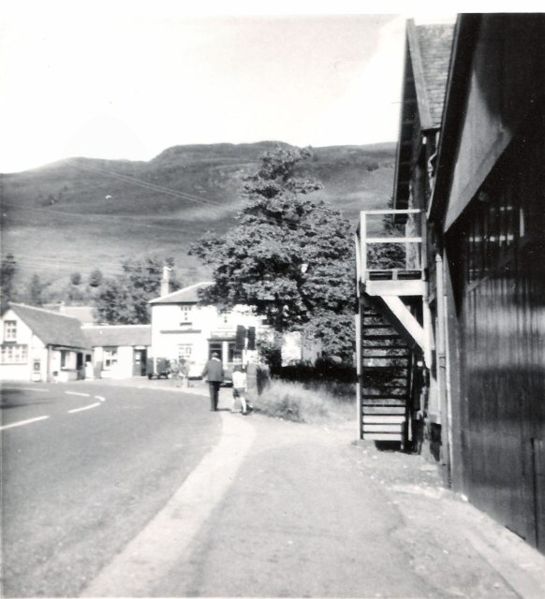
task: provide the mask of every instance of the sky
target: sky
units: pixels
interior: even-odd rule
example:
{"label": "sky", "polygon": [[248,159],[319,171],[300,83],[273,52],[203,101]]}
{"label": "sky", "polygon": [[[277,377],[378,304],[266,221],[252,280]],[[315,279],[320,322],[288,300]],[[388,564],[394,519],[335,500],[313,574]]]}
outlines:
{"label": "sky", "polygon": [[216,3],[200,0],[198,9],[191,3],[170,0],[64,1],[4,0],[0,21],[0,173],[21,171],[71,156],[137,160],[149,160],[167,147],[184,144],[278,140],[301,146],[359,145],[396,140],[398,132],[405,22],[412,15],[420,22],[442,22],[455,19],[451,8],[440,14],[424,11],[413,14],[362,14],[356,4],[340,0],[323,4],[282,3]]}

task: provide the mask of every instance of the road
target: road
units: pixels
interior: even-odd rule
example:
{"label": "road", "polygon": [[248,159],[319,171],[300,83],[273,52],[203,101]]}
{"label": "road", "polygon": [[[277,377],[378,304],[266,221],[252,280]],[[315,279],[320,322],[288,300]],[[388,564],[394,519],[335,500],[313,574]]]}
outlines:
{"label": "road", "polygon": [[354,423],[302,425],[254,414],[249,417],[229,414],[230,393],[222,389],[221,412],[210,413],[204,388],[177,391],[164,382],[133,387],[102,383],[5,387],[2,412],[4,596],[9,597],[230,597],[374,597],[435,598],[474,597],[496,599],[545,596],[545,558],[500,526],[441,487],[438,470],[419,456],[378,451],[371,442],[354,442]]}
{"label": "road", "polygon": [[221,430],[220,418],[208,411],[208,402],[201,396],[184,395],[180,393],[87,384],[3,386],[2,425],[2,499],[4,596],[77,596],[89,581],[160,511],[201,459],[218,441]]}

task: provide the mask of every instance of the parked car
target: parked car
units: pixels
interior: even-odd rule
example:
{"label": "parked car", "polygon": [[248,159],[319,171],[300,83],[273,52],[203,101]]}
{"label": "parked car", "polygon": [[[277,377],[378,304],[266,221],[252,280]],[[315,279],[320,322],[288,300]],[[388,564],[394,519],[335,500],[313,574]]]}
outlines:
{"label": "parked car", "polygon": [[164,378],[168,378],[170,373],[170,364],[168,359],[164,358],[148,358],[146,366],[146,372],[148,379],[157,378],[157,379]]}

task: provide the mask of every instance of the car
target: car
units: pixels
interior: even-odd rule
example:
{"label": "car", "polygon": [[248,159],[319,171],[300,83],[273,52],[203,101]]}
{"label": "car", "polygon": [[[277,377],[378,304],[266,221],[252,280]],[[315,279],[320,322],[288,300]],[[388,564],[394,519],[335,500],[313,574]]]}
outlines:
{"label": "car", "polygon": [[149,379],[156,378],[158,379],[163,378],[167,379],[171,371],[170,368],[170,363],[168,359],[164,358],[148,358],[146,365],[146,374]]}

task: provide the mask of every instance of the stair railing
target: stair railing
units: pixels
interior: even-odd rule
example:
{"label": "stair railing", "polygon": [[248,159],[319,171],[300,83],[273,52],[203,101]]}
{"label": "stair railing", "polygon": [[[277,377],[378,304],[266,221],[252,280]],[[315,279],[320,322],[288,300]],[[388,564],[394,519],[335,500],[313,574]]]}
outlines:
{"label": "stair railing", "polygon": [[423,232],[425,229],[422,225],[423,211],[419,209],[386,209],[382,210],[370,210],[360,212],[360,219],[356,237],[356,250],[357,276],[358,284],[370,280],[412,280],[424,278]]}

